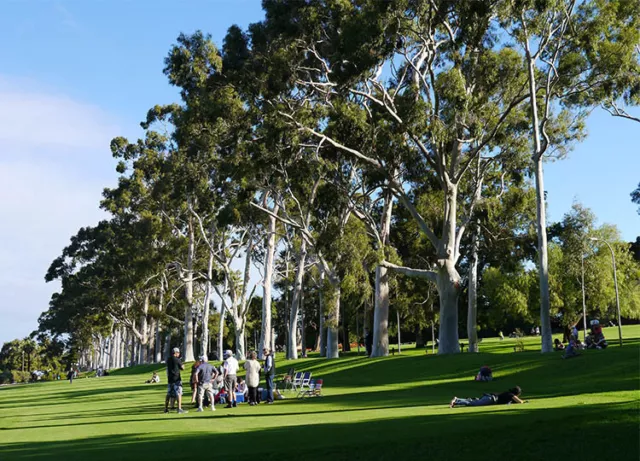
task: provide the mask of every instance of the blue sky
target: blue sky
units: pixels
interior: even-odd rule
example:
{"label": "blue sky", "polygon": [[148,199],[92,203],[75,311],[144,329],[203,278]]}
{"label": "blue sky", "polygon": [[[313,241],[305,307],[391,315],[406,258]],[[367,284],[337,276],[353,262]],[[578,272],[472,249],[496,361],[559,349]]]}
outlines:
{"label": "blue sky", "polygon": [[[180,32],[188,33],[200,29],[211,34],[219,45],[229,25],[237,24],[244,27],[263,18],[259,0],[170,1],[166,0],[58,0],[3,1],[0,19],[0,123],[0,287],[0,342],[27,335],[36,328],[38,315],[46,309],[50,295],[58,286],[44,283],[44,274],[48,266],[80,226],[93,224],[104,215],[97,207],[102,188],[115,183],[114,163],[109,151],[109,140],[118,134],[134,138],[140,134],[138,124],[152,105],[176,101],[178,92],[168,85],[162,71],[164,57]],[[568,159],[547,165],[546,174],[550,220],[559,220],[575,198],[594,210],[601,221],[618,225],[625,240],[634,240],[640,232],[640,218],[628,196],[640,180],[640,125],[614,118],[597,110],[588,121],[590,137],[575,149]]]}

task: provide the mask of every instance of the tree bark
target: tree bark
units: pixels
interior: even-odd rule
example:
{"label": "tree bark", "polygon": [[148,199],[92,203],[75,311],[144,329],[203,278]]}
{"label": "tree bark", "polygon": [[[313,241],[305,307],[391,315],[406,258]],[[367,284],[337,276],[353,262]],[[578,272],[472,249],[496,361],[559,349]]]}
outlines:
{"label": "tree bark", "polygon": [[209,349],[209,327],[210,307],[213,288],[212,284],[214,256],[213,249],[210,249],[210,253],[207,271],[207,282],[204,300],[202,323],[201,344],[201,350],[203,355],[208,357]]}
{"label": "tree bark", "polygon": [[[161,323],[160,319],[157,319],[155,333],[155,363],[160,363],[162,360],[161,335]],[[158,310],[161,314],[164,308],[164,285],[162,285],[160,289],[158,306]]]}
{"label": "tree bark", "polygon": [[437,285],[440,301],[440,316],[439,343],[438,354],[447,354],[460,352],[459,344],[458,325],[458,290],[459,276],[452,261],[447,261],[444,267],[439,270],[437,274]]}
{"label": "tree bark", "polygon": [[536,96],[535,61],[527,50],[529,85],[532,123],[534,142],[534,151],[532,157],[534,165],[536,192],[537,223],[539,268],[540,295],[541,347],[543,353],[553,352],[552,335],[550,317],[550,306],[547,241],[546,224],[546,210],[542,157],[543,151],[541,142],[540,125]]}
{"label": "tree bark", "polygon": [[340,296],[341,292],[339,282],[335,281],[330,281],[327,286],[329,292],[326,297],[327,319],[326,325],[327,331],[326,358],[331,359],[339,357],[339,328],[338,330],[340,313]]}
{"label": "tree bark", "polygon": [[468,315],[467,319],[468,349],[469,352],[478,352],[477,319],[477,303],[478,263],[478,249],[479,245],[478,236],[478,229],[474,229],[471,245],[471,253],[469,270],[468,301]]}
{"label": "tree bark", "polygon": [[[371,357],[387,356],[389,352],[388,323],[389,311],[389,282],[388,269],[379,265],[376,269],[375,288],[374,314],[373,327],[373,341]],[[392,193],[388,190],[385,194],[385,202],[381,219],[381,227],[380,238],[384,247],[389,244],[393,199]]]}
{"label": "tree bark", "polygon": [[292,298],[289,318],[288,333],[287,359],[294,360],[298,359],[297,346],[298,315],[299,313],[300,299],[302,295],[304,274],[305,274],[305,267],[307,252],[307,244],[305,239],[302,239],[297,265],[294,283],[294,288]]}
{"label": "tree bark", "polygon": [[223,355],[224,333],[224,325],[226,310],[223,302],[220,309],[219,328],[217,350],[218,348],[218,360],[222,360]]}
{"label": "tree bark", "polygon": [[195,238],[193,218],[190,214],[188,221],[188,252],[187,267],[185,281],[185,298],[186,302],[184,320],[184,352],[183,357],[185,362],[190,362],[194,361],[193,337],[194,332],[193,323],[193,271],[195,255]]}
{"label": "tree bark", "polygon": [[307,357],[307,351],[306,338],[307,340],[306,331],[305,313],[304,306],[304,287],[300,294],[300,304],[301,326],[301,353],[302,357]]}
{"label": "tree bark", "polygon": [[[267,249],[264,269],[265,275],[263,285],[262,314],[262,320],[260,336],[260,346],[258,352],[259,359],[264,359],[263,348],[271,348],[272,340],[271,334],[272,328],[272,314],[271,310],[272,300],[273,270],[274,271],[276,243],[276,220],[275,216],[269,216],[269,221],[267,239]],[[279,205],[274,205],[273,212],[276,216],[279,211]]]}
{"label": "tree bark", "polygon": [[150,296],[149,292],[146,291],[143,304],[143,312],[141,316],[141,333],[142,337],[140,340],[140,350],[138,362],[142,364],[143,363],[147,363],[147,355],[146,357],[147,349],[147,345],[149,336],[148,331],[148,316]]}
{"label": "tree bark", "polygon": [[416,349],[423,348],[425,347],[425,343],[424,339],[423,332],[419,325],[416,325],[414,329],[414,333],[416,340]]}
{"label": "tree bark", "polygon": [[323,269],[321,267],[320,272],[320,279],[319,302],[319,326],[318,330],[319,338],[319,353],[320,357],[326,357],[326,352],[327,336],[325,322],[324,294],[324,288],[325,274]]}
{"label": "tree bark", "polygon": [[244,322],[240,322],[240,324],[235,326],[235,346],[236,358],[239,360],[245,360],[246,356],[245,349],[245,327]]}

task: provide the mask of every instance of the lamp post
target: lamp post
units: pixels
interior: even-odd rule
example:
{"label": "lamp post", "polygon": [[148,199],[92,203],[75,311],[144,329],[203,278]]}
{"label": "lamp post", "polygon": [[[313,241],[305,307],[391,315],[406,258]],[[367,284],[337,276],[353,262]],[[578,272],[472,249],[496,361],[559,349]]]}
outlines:
{"label": "lamp post", "polygon": [[594,237],[590,237],[590,240],[595,241],[600,241],[604,243],[609,249],[611,253],[612,259],[613,270],[615,291],[616,299],[616,304],[618,321],[619,339],[619,343],[622,348],[622,339],[621,318],[619,300],[619,295],[617,279],[617,273],[616,268],[615,255],[613,249],[609,243],[605,240]]}

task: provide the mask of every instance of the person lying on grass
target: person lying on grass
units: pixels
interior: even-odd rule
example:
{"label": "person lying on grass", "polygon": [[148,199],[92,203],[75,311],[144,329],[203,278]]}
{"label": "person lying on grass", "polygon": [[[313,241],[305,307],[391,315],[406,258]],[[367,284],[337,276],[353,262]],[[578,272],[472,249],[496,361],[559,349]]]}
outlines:
{"label": "person lying on grass", "polygon": [[479,398],[467,398],[463,399],[455,397],[450,401],[450,409],[459,406],[482,406],[500,404],[523,403],[527,403],[527,401],[520,398],[521,392],[521,387],[517,386],[507,391],[499,394],[485,394]]}

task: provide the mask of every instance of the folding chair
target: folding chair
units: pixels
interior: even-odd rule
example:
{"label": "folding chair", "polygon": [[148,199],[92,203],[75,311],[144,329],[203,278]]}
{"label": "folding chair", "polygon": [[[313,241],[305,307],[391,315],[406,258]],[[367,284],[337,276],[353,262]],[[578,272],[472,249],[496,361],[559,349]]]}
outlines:
{"label": "folding chair", "polygon": [[303,391],[305,387],[309,388],[311,380],[312,373],[310,372],[305,372],[302,377],[299,384],[296,389],[297,391],[298,387],[301,393]]}
{"label": "folding chair", "polygon": [[287,373],[278,383],[278,387],[282,389],[282,390],[286,390],[289,386],[293,386],[293,382],[295,370],[294,368],[290,368]]}
{"label": "folding chair", "polygon": [[322,397],[322,390],[323,382],[322,378],[317,380],[312,380],[309,385],[309,389],[300,391],[297,397],[298,398],[302,399],[306,397]]}
{"label": "folding chair", "polygon": [[291,382],[292,390],[297,391],[298,389],[301,385],[302,384],[303,372],[297,372],[293,377],[292,381]]}

